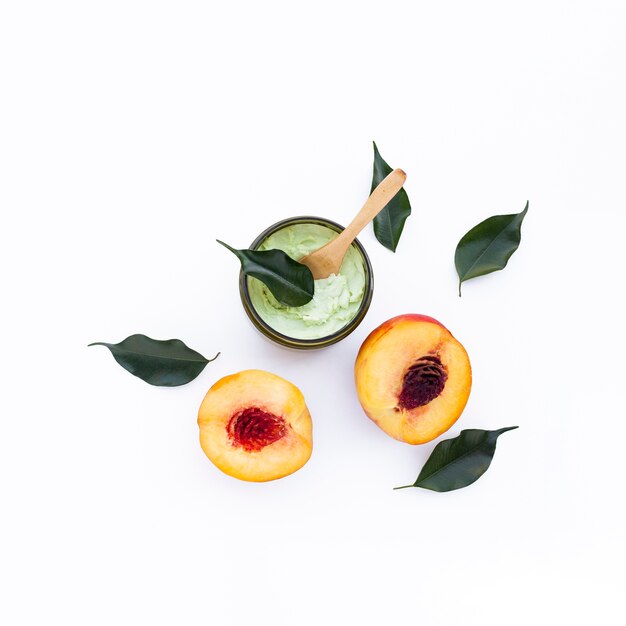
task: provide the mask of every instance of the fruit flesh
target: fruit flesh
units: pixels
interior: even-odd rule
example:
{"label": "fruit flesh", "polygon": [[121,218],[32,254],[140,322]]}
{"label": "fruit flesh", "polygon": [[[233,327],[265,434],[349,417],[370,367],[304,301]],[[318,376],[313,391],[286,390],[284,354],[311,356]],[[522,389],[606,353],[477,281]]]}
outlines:
{"label": "fruit flesh", "polygon": [[[471,387],[471,366],[464,348],[441,323],[431,317],[413,314],[392,318],[373,331],[361,347],[355,366],[355,378],[359,399],[365,412],[377,425],[394,438],[413,444],[424,443],[433,439],[448,429],[458,418],[466,405]],[[418,393],[407,393],[405,385],[412,368],[425,359],[437,359],[441,365],[442,371],[434,390],[423,390]]]}
{"label": "fruit flesh", "polygon": [[278,376],[261,370],[246,370],[220,379],[207,393],[199,410],[200,443],[207,457],[220,469],[227,474],[243,480],[261,482],[280,478],[299,470],[310,458],[312,446],[312,424],[310,415],[302,394],[293,384]]}

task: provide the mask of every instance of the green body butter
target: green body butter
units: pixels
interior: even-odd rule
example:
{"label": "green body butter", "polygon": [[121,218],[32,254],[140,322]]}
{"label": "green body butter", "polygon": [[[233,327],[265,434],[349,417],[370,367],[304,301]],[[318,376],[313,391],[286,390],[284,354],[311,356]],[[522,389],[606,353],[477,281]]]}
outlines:
{"label": "green body butter", "polygon": [[[247,278],[250,298],[252,305],[264,322],[283,335],[299,339],[319,339],[334,334],[348,324],[356,315],[364,296],[365,282],[365,269],[363,259],[357,247],[353,244],[347,252],[338,275],[315,281],[315,290],[313,299],[302,307],[291,307],[281,304],[261,281],[252,277]],[[264,240],[258,250],[280,249],[296,261],[337,237],[337,233],[331,229],[318,224],[295,224],[277,231]]]}

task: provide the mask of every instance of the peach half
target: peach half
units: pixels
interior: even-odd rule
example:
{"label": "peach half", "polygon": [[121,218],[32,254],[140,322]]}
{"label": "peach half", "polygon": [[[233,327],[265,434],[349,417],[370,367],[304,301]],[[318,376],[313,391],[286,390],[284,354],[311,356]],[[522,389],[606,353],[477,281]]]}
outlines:
{"label": "peach half", "polygon": [[385,432],[396,439],[412,444],[421,444],[432,440],[450,428],[460,416],[466,405],[470,392],[472,379],[470,361],[464,348],[440,322],[426,315],[406,314],[388,320],[373,331],[363,343],[357,357],[355,367],[355,379],[358,396],[365,413]]}
{"label": "peach half", "polygon": [[312,449],[312,420],[303,396],[299,389],[288,381],[274,374],[260,370],[246,370],[222,378],[209,389],[199,409],[198,420],[201,447],[209,459],[226,474],[245,481],[262,482],[284,477],[300,469],[309,460]]}

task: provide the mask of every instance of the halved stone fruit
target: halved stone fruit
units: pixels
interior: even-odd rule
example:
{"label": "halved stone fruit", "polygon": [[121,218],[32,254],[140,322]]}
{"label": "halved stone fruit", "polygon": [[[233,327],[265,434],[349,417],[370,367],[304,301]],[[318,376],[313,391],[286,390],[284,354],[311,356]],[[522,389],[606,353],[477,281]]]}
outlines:
{"label": "halved stone fruit", "polygon": [[226,474],[242,480],[258,482],[268,481],[284,477],[300,469],[309,460],[312,449],[312,426],[311,417],[300,390],[287,380],[268,372],[260,370],[246,370],[220,379],[209,389],[200,407],[198,418],[201,446],[208,458]]}
{"label": "halved stone fruit", "polygon": [[432,440],[450,428],[462,413],[469,397],[472,379],[469,358],[464,348],[441,323],[431,317],[415,314],[407,314],[392,318],[373,331],[361,346],[355,365],[355,379],[359,400],[366,414],[385,432],[396,439],[412,444],[421,444]]}

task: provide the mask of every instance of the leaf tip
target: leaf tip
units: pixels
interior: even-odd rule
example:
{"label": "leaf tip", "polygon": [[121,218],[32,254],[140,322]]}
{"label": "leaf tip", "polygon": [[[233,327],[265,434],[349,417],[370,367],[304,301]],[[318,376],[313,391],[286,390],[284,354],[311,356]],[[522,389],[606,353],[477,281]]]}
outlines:
{"label": "leaf tip", "polygon": [[216,241],[230,251],[237,256],[239,256],[238,251],[230,246],[224,242],[218,239],[216,239]]}
{"label": "leaf tip", "polygon": [[521,218],[520,221],[520,228],[522,223],[527,213],[529,206],[529,202],[527,199],[524,209],[518,214],[517,215]]}

